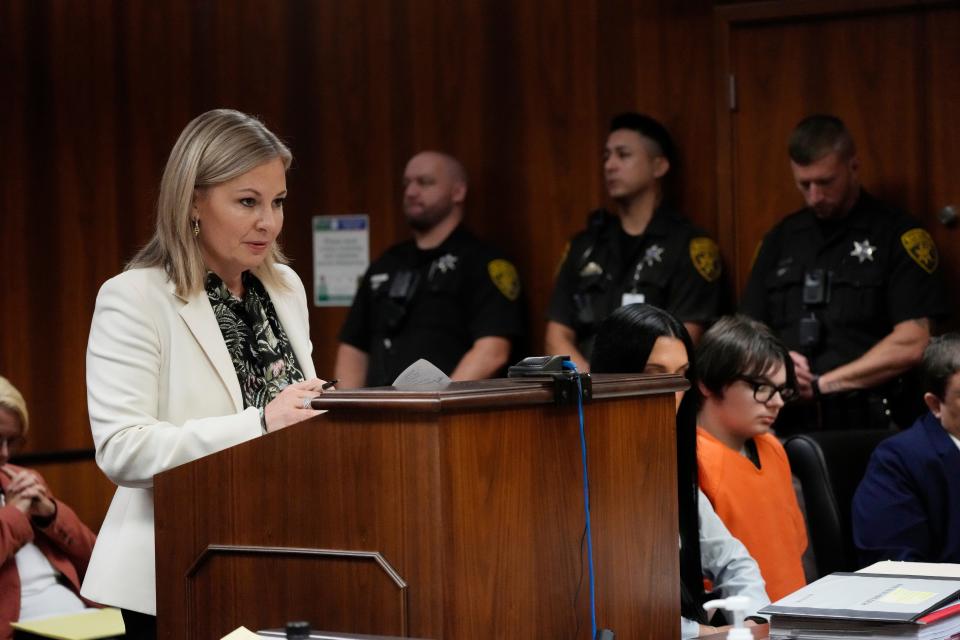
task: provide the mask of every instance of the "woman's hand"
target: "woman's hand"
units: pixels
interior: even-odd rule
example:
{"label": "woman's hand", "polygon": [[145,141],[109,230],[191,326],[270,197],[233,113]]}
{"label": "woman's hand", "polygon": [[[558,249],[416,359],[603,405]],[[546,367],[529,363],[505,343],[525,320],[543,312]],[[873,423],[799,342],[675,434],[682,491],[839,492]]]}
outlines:
{"label": "woman's hand", "polygon": [[320,414],[321,411],[311,409],[308,401],[324,392],[322,387],[325,381],[318,378],[314,378],[289,385],[269,403],[265,407],[264,416],[268,432],[273,432],[287,427]]}
{"label": "woman's hand", "polygon": [[47,490],[36,474],[28,470],[24,470],[11,475],[11,481],[5,490],[7,500],[23,513],[33,517],[48,518],[56,513],[56,507]]}

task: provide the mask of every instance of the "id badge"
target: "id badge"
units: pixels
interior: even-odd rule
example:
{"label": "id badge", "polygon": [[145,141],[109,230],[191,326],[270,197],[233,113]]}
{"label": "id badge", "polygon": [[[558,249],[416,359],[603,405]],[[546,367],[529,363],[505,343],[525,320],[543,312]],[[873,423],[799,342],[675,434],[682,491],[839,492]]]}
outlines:
{"label": "id badge", "polygon": [[645,303],[645,295],[641,293],[628,292],[624,292],[622,295],[621,305],[624,306],[631,304],[640,304]]}

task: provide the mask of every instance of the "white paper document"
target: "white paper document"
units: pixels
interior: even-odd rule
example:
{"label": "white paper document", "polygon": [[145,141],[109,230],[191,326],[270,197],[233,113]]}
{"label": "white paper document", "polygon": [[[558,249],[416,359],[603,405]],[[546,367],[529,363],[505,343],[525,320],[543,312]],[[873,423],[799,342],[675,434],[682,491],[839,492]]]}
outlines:
{"label": "white paper document", "polygon": [[421,358],[406,368],[394,381],[392,386],[396,389],[410,391],[432,391],[445,389],[451,381],[449,377],[434,365],[425,359]]}
{"label": "white paper document", "polygon": [[950,563],[935,563],[902,561],[884,560],[857,571],[857,573],[885,574],[890,575],[906,575],[930,577],[934,576],[960,578],[960,564]]}

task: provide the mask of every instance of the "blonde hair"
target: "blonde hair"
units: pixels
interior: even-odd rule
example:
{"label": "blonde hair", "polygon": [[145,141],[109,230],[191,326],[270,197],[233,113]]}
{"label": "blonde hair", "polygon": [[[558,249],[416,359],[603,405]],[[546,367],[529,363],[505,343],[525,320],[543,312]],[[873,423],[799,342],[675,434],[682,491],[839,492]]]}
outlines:
{"label": "blonde hair", "polygon": [[0,408],[8,410],[18,418],[21,426],[21,436],[25,436],[29,427],[29,418],[25,400],[17,388],[4,377],[0,375]]}
{"label": "blonde hair", "polygon": [[[203,287],[207,270],[192,228],[191,211],[196,190],[226,182],[276,158],[282,159],[286,170],[291,166],[292,153],[258,118],[234,110],[216,109],[202,114],[190,122],[181,133],[169,156],[161,181],[157,207],[156,229],[152,238],[130,261],[124,268],[163,267],[179,295],[186,297]],[[279,287],[285,286],[274,268],[275,264],[286,264],[287,260],[277,242],[254,273],[262,282]]]}

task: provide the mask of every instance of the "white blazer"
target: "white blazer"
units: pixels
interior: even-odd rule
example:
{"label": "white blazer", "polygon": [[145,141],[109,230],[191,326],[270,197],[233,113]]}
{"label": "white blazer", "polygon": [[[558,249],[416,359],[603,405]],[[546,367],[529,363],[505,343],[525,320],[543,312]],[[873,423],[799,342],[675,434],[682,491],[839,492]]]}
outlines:
{"label": "white blazer", "polygon": [[[206,292],[202,289],[185,299],[177,295],[162,268],[131,269],[105,282],[98,295],[87,348],[86,365],[88,407],[98,466],[118,487],[100,531],[81,590],[83,596],[96,602],[156,615],[153,501],[153,475],[262,435],[258,408],[244,408],[238,379]],[[304,286],[292,269],[283,265],[277,267],[289,291],[266,287],[302,372],[308,379],[315,376],[309,332],[308,310]]]}

